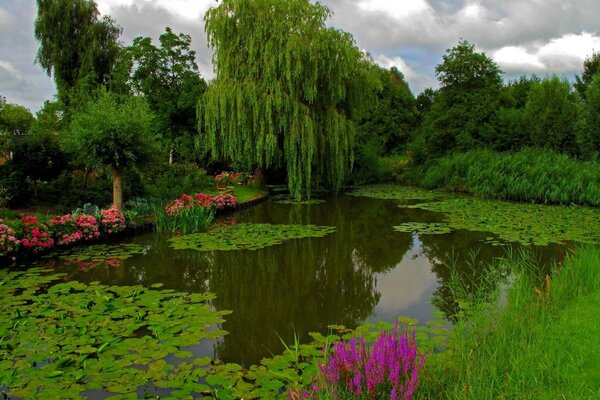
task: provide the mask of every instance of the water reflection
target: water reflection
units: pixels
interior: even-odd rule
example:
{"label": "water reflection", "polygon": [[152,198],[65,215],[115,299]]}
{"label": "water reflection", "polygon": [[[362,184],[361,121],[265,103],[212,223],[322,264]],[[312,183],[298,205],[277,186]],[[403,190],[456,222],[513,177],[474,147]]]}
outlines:
{"label": "water reflection", "polygon": [[[53,267],[68,274],[68,278],[88,282],[97,281],[113,285],[150,285],[161,282],[169,289],[191,292],[215,292],[217,297],[213,305],[218,309],[233,310],[222,327],[231,333],[215,344],[197,346],[196,352],[247,365],[257,363],[261,358],[283,350],[279,336],[291,343],[294,331],[307,341],[310,331],[326,331],[329,324],[341,324],[352,327],[369,320],[394,321],[398,315],[406,315],[425,321],[430,319],[434,308],[430,299],[436,299],[436,305],[449,315],[453,313],[454,301],[446,290],[450,272],[445,263],[450,253],[462,274],[480,274],[490,260],[503,255],[503,249],[482,243],[481,239],[490,235],[459,231],[444,235],[420,236],[393,231],[392,226],[405,222],[438,222],[442,215],[416,209],[399,208],[396,202],[346,196],[341,196],[318,205],[304,206],[267,203],[241,212],[226,222],[330,225],[337,228],[337,232],[324,238],[293,240],[280,245],[255,251],[211,252],[175,251],[168,246],[167,237],[153,234],[137,236],[130,241],[146,246],[145,254],[124,261],[118,265],[77,266],[56,260],[49,261]],[[466,268],[468,251],[476,251],[481,261],[473,271]],[[550,259],[553,250],[538,249]]]}

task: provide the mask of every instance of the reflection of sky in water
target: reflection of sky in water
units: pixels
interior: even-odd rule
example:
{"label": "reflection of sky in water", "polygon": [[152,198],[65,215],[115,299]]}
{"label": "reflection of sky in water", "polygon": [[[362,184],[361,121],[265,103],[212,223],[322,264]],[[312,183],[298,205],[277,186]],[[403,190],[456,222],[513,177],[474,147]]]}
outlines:
{"label": "reflection of sky in water", "polygon": [[391,322],[395,321],[399,315],[417,319],[421,321],[428,319],[432,315],[433,307],[429,301],[437,285],[436,275],[432,271],[430,262],[421,252],[421,243],[417,235],[413,235],[413,246],[404,256],[401,262],[397,264],[395,268],[385,273],[376,274],[377,290],[382,297],[367,321],[372,322],[383,320]]}

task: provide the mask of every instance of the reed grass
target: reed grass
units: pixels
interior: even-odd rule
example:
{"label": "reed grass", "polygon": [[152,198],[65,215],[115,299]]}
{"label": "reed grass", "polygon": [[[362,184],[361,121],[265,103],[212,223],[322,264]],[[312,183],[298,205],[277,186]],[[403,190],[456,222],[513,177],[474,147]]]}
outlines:
{"label": "reed grass", "polygon": [[186,234],[203,231],[208,227],[215,217],[215,209],[212,207],[204,207],[198,206],[183,208],[171,215],[167,213],[162,205],[153,205],[153,211],[156,230],[166,232],[177,232],[182,234]]}
{"label": "reed grass", "polygon": [[568,156],[541,149],[525,149],[515,153],[499,153],[488,150],[481,150],[458,154],[431,161],[427,165],[414,167],[402,176],[406,183],[427,188],[444,188],[452,191],[465,192],[484,198],[554,204],[576,204],[592,206],[600,206],[600,163],[579,161]]}
{"label": "reed grass", "polygon": [[512,272],[507,286],[500,285],[495,303],[485,302],[475,303],[469,316],[458,320],[447,350],[429,358],[418,398],[439,399],[600,399],[600,260],[600,248],[581,248],[554,267],[551,276],[540,277],[535,261],[521,253],[504,261],[498,266]]}

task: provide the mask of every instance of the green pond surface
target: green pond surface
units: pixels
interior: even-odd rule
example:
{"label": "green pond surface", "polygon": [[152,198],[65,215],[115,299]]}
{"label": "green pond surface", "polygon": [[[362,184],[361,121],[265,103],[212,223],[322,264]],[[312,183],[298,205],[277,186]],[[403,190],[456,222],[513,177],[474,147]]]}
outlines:
{"label": "green pond surface", "polygon": [[[400,315],[415,318],[423,323],[436,318],[440,310],[450,318],[457,308],[448,288],[452,263],[465,282],[476,282],[491,262],[506,255],[507,249],[527,248],[537,258],[542,272],[561,257],[571,242],[593,243],[596,239],[600,212],[587,209],[527,207],[510,203],[492,202],[405,189],[394,192],[393,187],[379,186],[374,190],[364,189],[354,195],[343,195],[308,204],[297,204],[273,200],[220,219],[207,234],[185,237],[149,233],[129,238],[116,246],[100,246],[89,251],[84,248],[35,263],[36,274],[59,273],[61,285],[74,281],[96,285],[116,300],[129,305],[128,294],[131,289],[144,295],[137,300],[148,315],[155,315],[159,301],[169,301],[168,291],[198,294],[213,293],[191,302],[211,323],[200,323],[196,335],[172,341],[188,359],[219,360],[248,367],[283,351],[282,340],[292,344],[296,333],[304,342],[310,342],[309,332],[327,333],[329,325],[342,325],[353,328],[367,322],[383,321],[394,322]],[[58,288],[63,293],[85,297],[99,292],[78,285]],[[178,318],[172,325],[189,323],[189,315],[169,302]],[[140,337],[140,330],[159,329],[141,322],[124,327]],[[103,398],[107,393],[100,388],[83,392],[89,398]],[[564,226],[560,212],[578,221],[576,227]],[[157,294],[133,288],[120,291],[118,287],[133,287],[159,290]],[[144,391],[165,395],[161,388],[144,387]],[[209,333],[210,329],[228,331],[224,336]],[[157,369],[156,361],[150,358],[143,361]],[[184,296],[179,301],[189,308],[190,299]],[[169,377],[161,376],[164,388]],[[148,339],[146,346],[159,346]],[[90,352],[99,350],[93,343]],[[158,321],[169,321],[163,315]],[[189,344],[196,336],[198,343]]]}

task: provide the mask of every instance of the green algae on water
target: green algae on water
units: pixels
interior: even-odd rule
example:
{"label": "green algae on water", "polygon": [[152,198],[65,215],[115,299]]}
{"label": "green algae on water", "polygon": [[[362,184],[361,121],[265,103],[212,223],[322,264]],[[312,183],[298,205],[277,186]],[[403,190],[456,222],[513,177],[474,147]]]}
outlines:
{"label": "green algae on water", "polygon": [[170,240],[173,248],[177,250],[216,251],[249,250],[256,250],[280,244],[288,240],[294,239],[323,237],[336,231],[335,227],[308,225],[250,224],[237,224],[239,225],[213,227],[207,232],[176,237]]}
{"label": "green algae on water", "polygon": [[446,193],[422,189],[414,187],[405,186],[390,184],[378,184],[359,187],[346,194],[353,196],[369,197],[371,198],[391,200],[412,201],[431,201],[447,197]]}
{"label": "green algae on water", "polygon": [[428,223],[413,222],[409,223],[406,223],[393,227],[395,231],[407,233],[428,234],[446,234],[452,232],[454,229],[448,225],[443,223]]}

